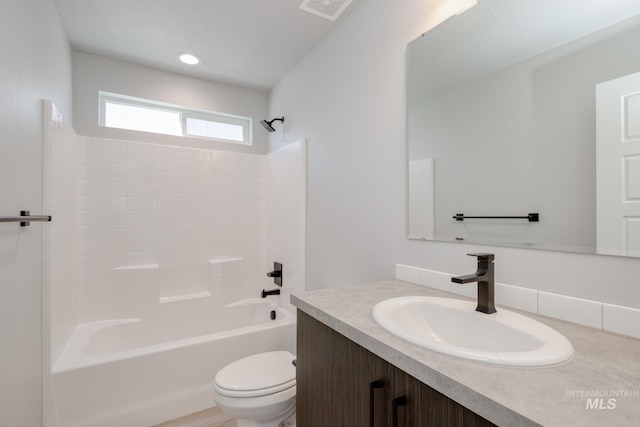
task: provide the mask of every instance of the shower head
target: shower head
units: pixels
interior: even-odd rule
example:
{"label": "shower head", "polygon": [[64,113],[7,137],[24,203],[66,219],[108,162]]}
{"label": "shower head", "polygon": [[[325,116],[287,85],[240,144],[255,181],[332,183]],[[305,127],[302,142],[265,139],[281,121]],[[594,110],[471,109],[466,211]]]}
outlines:
{"label": "shower head", "polygon": [[280,118],[275,118],[270,121],[264,120],[260,121],[260,124],[269,132],[274,132],[275,130],[272,125],[273,122],[278,121],[285,123],[284,122],[284,116]]}

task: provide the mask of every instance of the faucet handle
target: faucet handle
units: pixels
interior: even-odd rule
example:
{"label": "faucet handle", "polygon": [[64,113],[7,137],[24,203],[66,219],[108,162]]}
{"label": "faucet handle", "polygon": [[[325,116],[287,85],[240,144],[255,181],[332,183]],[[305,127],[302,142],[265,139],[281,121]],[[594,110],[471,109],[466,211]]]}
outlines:
{"label": "faucet handle", "polygon": [[477,257],[479,263],[480,262],[493,262],[495,258],[495,255],[491,253],[472,253],[466,255],[471,256]]}

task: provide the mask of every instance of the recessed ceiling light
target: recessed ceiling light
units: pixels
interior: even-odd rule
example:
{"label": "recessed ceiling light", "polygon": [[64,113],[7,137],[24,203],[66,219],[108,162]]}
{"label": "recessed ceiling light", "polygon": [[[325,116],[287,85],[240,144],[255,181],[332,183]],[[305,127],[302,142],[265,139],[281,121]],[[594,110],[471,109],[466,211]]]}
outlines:
{"label": "recessed ceiling light", "polygon": [[199,63],[200,59],[196,56],[191,54],[185,53],[180,53],[182,54],[177,55],[178,59],[182,62],[189,65],[195,65]]}

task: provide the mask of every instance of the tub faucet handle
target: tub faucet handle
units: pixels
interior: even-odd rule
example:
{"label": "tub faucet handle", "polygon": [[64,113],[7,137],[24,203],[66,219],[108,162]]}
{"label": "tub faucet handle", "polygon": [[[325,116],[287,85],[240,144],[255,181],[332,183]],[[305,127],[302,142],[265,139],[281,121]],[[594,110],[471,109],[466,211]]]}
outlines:
{"label": "tub faucet handle", "polygon": [[267,277],[271,277],[274,279],[274,283],[278,286],[282,286],[283,269],[282,264],[278,262],[274,262],[273,265],[273,271],[267,272]]}

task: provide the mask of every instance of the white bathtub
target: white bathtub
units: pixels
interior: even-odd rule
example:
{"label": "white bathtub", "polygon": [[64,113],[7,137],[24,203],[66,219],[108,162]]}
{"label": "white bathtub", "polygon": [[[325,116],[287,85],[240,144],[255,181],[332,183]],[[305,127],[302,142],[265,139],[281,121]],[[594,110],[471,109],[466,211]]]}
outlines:
{"label": "white bathtub", "polygon": [[[119,319],[88,323],[79,325],[52,370],[55,406],[60,427],[147,427],[213,406],[213,379],[220,368],[233,361],[251,354],[274,350],[287,350],[295,354],[295,317],[266,299],[251,299],[224,307],[216,308],[207,303],[186,303],[168,304],[155,314],[143,319]],[[269,319],[271,310],[276,310],[276,320]]]}

